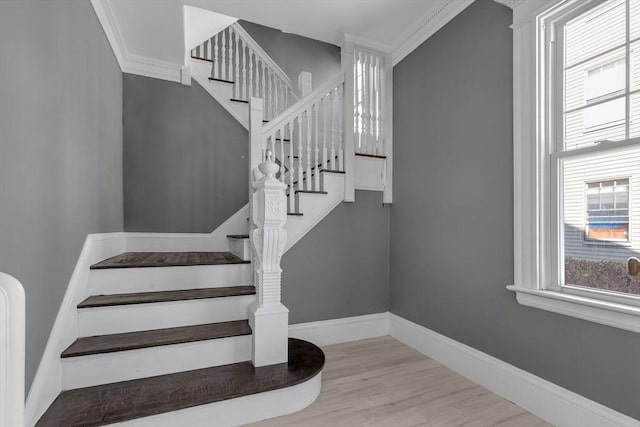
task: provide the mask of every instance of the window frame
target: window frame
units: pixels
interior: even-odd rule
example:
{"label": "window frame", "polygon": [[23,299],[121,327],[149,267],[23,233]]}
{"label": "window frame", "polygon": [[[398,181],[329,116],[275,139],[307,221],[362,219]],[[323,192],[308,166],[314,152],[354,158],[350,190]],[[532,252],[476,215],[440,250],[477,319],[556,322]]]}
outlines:
{"label": "window frame", "polygon": [[[520,304],[640,333],[640,297],[566,285],[559,288],[558,281],[560,265],[559,261],[561,233],[557,202],[559,194],[557,166],[563,157],[551,151],[550,140],[564,130],[562,125],[558,126],[557,103],[562,93],[562,79],[557,75],[552,79],[548,72],[558,73],[559,67],[554,66],[554,61],[558,61],[558,52],[553,51],[554,39],[550,37],[553,27],[562,19],[567,20],[606,0],[516,0],[513,5],[514,13],[513,31],[514,87],[514,284],[506,287],[515,293]],[[596,146],[577,149],[579,155],[589,155],[600,150]],[[640,139],[617,142],[615,147],[621,149],[637,144]]]}

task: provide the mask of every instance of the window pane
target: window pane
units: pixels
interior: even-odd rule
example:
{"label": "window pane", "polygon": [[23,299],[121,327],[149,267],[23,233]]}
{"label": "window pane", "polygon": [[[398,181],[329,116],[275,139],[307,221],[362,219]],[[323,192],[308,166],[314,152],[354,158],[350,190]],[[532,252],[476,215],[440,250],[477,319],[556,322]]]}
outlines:
{"label": "window pane", "polygon": [[563,191],[561,206],[563,225],[563,252],[560,257],[564,262],[564,276],[561,280],[562,284],[575,285],[640,295],[640,278],[628,276],[626,261],[629,256],[640,256],[640,215],[640,192],[636,183],[640,178],[640,145],[633,148],[578,158],[569,158],[562,161],[562,176],[561,187]]}
{"label": "window pane", "polygon": [[626,134],[625,115],[625,101],[623,97],[615,100],[603,103],[566,114],[565,117],[564,150],[571,150],[595,145],[603,141],[616,141],[625,139]]}
{"label": "window pane", "polygon": [[565,65],[570,66],[620,45],[626,41],[625,5],[623,0],[610,0],[568,22],[565,28],[566,51]]}
{"label": "window pane", "polygon": [[588,61],[565,69],[565,112],[581,107],[605,97],[623,93],[626,85],[626,72],[625,49],[621,48],[599,56]]}
{"label": "window pane", "polygon": [[640,3],[636,0],[630,0],[630,36],[632,40],[640,37]]}

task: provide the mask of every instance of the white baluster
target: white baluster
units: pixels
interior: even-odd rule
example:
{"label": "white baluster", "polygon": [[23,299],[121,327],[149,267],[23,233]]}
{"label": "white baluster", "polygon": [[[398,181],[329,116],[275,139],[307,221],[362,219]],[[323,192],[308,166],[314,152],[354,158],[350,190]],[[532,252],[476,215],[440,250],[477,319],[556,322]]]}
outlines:
{"label": "white baluster", "polygon": [[288,125],[289,133],[289,193],[289,212],[295,212],[294,186],[294,147],[294,125],[295,123],[293,119]]}
{"label": "white baluster", "polygon": [[261,98],[266,100],[266,66],[265,62],[261,60]]}
{"label": "white baluster", "polygon": [[286,184],[285,177],[286,173],[285,150],[285,143],[286,127],[286,123],[279,131],[278,135],[280,140],[280,149],[279,158],[281,163],[280,180],[281,182]]}
{"label": "white baluster", "polygon": [[303,190],[303,169],[302,164],[303,138],[303,132],[302,114],[297,117],[298,126],[297,127],[298,130],[297,135],[297,152],[298,158],[296,170],[297,186],[297,190]]}
{"label": "white baluster", "polygon": [[276,117],[274,105],[273,100],[274,100],[273,91],[273,80],[274,76],[270,69],[268,72],[268,89],[269,87],[268,96],[268,102],[270,115],[270,119],[272,119]]}
{"label": "white baluster", "polygon": [[224,80],[228,80],[225,73],[226,73],[226,29],[222,31],[221,36],[221,55],[220,72],[220,76],[219,78]]}
{"label": "white baluster", "polygon": [[316,168],[316,172],[314,182],[314,191],[320,191],[320,177],[321,179],[320,170],[324,169],[319,158],[319,151],[320,153],[319,144],[318,121],[319,113],[318,108],[319,110],[319,102],[313,105],[314,138],[313,137],[314,145],[314,167]]}
{"label": "white baluster", "polygon": [[370,82],[370,130],[371,134],[370,143],[371,143],[370,152],[371,154],[375,154],[376,150],[376,125],[375,118],[376,120],[375,105],[375,76],[374,59],[373,55],[369,55]]}
{"label": "white baluster", "polygon": [[228,54],[227,71],[226,69],[227,75],[227,80],[232,80],[234,74],[233,73],[233,50],[232,35],[234,32],[232,27],[229,27],[228,50]]}
{"label": "white baluster", "polygon": [[385,93],[386,89],[385,74],[386,73],[385,68],[384,60],[381,60],[382,64],[380,70],[380,134],[380,138],[379,151],[375,154],[381,155],[385,155],[386,150],[385,147],[385,113],[386,115],[385,106]]}
{"label": "white baluster", "polygon": [[331,170],[337,170],[336,165],[336,135],[337,131],[336,126],[337,122],[336,113],[336,91],[332,89],[331,94],[331,137],[330,156],[330,160]]}
{"label": "white baluster", "polygon": [[321,100],[322,110],[322,125],[323,129],[322,134],[322,162],[323,168],[330,169],[328,159],[327,137],[328,129],[329,117],[327,113],[328,109],[327,102],[328,104],[328,96],[324,96]]}
{"label": "white baluster", "polygon": [[[242,66],[241,93],[241,99],[249,100],[249,96],[247,92],[247,59],[246,46],[244,40],[240,39],[241,50]],[[238,82],[235,83],[238,84]]]}
{"label": "white baluster", "polygon": [[342,109],[344,104],[343,102],[344,90],[344,85],[340,84],[337,89],[337,94],[338,100],[337,104],[338,118],[338,135],[337,158],[338,170],[344,171],[344,130]]}
{"label": "white baluster", "polygon": [[248,98],[253,97],[254,95],[254,67],[253,62],[254,58],[254,54],[251,48],[249,48],[249,88],[248,86],[249,93]]}
{"label": "white baluster", "polygon": [[234,55],[234,83],[235,81],[234,88],[234,95],[236,99],[241,99],[240,88],[241,88],[240,75],[240,47],[239,43],[238,34],[234,31],[234,46],[235,50]]}
{"label": "white baluster", "polygon": [[278,116],[281,112],[279,104],[279,78],[276,77],[278,76],[274,76],[274,110],[275,116]]}
{"label": "white baluster", "polygon": [[306,138],[305,153],[306,175],[306,179],[304,185],[305,190],[312,190],[311,184],[312,176],[312,160],[313,160],[311,155],[312,151],[311,140],[312,133],[311,132],[311,123],[310,110],[306,110],[303,114],[304,114],[304,118]]}
{"label": "white baluster", "polygon": [[219,46],[218,36],[217,33],[214,37],[214,59],[212,73],[212,78],[219,78]]}

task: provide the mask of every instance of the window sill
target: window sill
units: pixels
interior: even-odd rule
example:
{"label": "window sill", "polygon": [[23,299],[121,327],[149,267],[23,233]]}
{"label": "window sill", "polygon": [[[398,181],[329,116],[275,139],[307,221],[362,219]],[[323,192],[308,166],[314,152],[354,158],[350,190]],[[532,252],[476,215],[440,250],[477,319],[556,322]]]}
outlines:
{"label": "window sill", "polygon": [[518,302],[523,305],[582,319],[634,332],[640,333],[640,307],[633,306],[610,302],[552,291],[531,289],[513,286],[506,286],[509,290],[514,291]]}

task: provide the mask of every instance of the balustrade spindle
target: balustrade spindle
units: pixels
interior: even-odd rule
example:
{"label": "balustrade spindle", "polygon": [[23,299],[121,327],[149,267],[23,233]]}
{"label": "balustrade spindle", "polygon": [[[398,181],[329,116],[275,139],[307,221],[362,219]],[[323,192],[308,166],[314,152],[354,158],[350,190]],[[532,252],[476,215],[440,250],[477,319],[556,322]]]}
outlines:
{"label": "balustrade spindle", "polygon": [[269,69],[268,74],[268,86],[269,90],[268,93],[268,98],[269,102],[268,103],[270,116],[269,114],[269,119],[273,119],[276,116],[273,101],[273,80],[275,77]]}
{"label": "balustrade spindle", "polygon": [[227,75],[227,79],[225,80],[232,80],[234,74],[233,73],[233,41],[232,43],[233,38],[233,34],[234,32],[232,27],[227,28],[229,32],[228,39],[228,54],[227,71],[226,69]]}
{"label": "balustrade spindle", "polygon": [[219,53],[218,40],[218,36],[217,33],[214,37],[214,59],[212,71],[212,78],[219,78]]}
{"label": "balustrade spindle", "polygon": [[376,128],[375,121],[376,117],[375,108],[375,101],[376,97],[375,86],[375,74],[374,59],[373,55],[369,55],[369,64],[371,79],[370,77],[370,82],[369,93],[371,94],[370,99],[370,119],[371,141],[370,154],[375,154],[376,150]]}
{"label": "balustrade spindle", "polygon": [[385,75],[386,71],[383,63],[380,70],[380,126],[380,144],[379,148],[378,155],[385,155],[385,122],[384,118],[386,113],[385,111],[384,94],[386,90]]}
{"label": "balustrade spindle", "polygon": [[266,66],[265,62],[261,60],[261,91],[260,91],[262,100],[263,99],[265,99],[266,95]]}
{"label": "balustrade spindle", "polygon": [[280,81],[276,76],[274,83],[274,115],[277,116],[279,115],[281,110],[279,108],[279,89]]}
{"label": "balustrade spindle", "polygon": [[250,47],[249,50],[249,92],[248,99],[254,96],[254,64],[253,66],[254,55],[253,51]]}
{"label": "balustrade spindle", "polygon": [[344,92],[344,85],[341,84],[337,89],[338,93],[338,103],[337,101],[338,109],[338,137],[337,158],[338,170],[344,170],[344,135],[343,116],[342,111]]}
{"label": "balustrade spindle", "polygon": [[[241,91],[241,99],[249,100],[249,96],[247,92],[247,66],[246,68],[247,63],[246,44],[244,40],[240,39],[241,50],[242,66]],[[235,83],[238,84],[238,82]]]}
{"label": "balustrade spindle", "polygon": [[336,121],[337,121],[335,104],[336,106],[336,93],[335,89],[331,91],[331,135],[330,158],[330,166],[331,170],[337,170],[335,161],[336,153],[335,144],[336,146]]}
{"label": "balustrade spindle", "polygon": [[234,87],[234,97],[237,99],[241,99],[240,88],[240,61],[239,63],[240,52],[238,34],[235,32],[233,32],[234,36],[234,50],[235,48],[234,57],[234,72],[235,70],[234,77],[235,75],[234,82],[235,82]]}
{"label": "balustrade spindle", "polygon": [[311,130],[311,126],[310,109],[304,112],[306,128],[306,154],[305,158],[306,164],[306,178],[304,186],[306,190],[311,190],[312,168],[312,158],[311,154],[312,146],[311,136],[312,136]]}
{"label": "balustrade spindle", "polygon": [[293,119],[288,123],[289,135],[289,193],[289,212],[295,212],[294,187],[294,131],[295,119]]}
{"label": "balustrade spindle", "polygon": [[225,74],[226,72],[226,30],[221,31],[221,54],[220,75],[220,79],[228,80],[228,79]]}
{"label": "balustrade spindle", "polygon": [[328,117],[327,110],[328,112],[327,104],[328,96],[323,96],[321,100],[323,121],[322,122],[323,127],[322,136],[323,140],[322,145],[322,162],[323,168],[327,168],[330,169],[328,161],[327,135],[328,131],[327,126],[328,121]]}
{"label": "balustrade spindle", "polygon": [[314,139],[313,137],[314,145],[313,150],[314,166],[316,170],[314,182],[314,191],[320,191],[320,172],[323,168],[320,161],[319,156],[320,149],[319,148],[318,122],[318,111],[319,103],[317,103],[312,106],[313,112],[313,121]]}
{"label": "balustrade spindle", "polygon": [[285,148],[286,128],[286,124],[282,129],[278,131],[278,133],[280,140],[280,150],[279,157],[281,165],[280,180],[283,184],[286,184],[285,179],[286,170],[285,163]]}
{"label": "balustrade spindle", "polygon": [[297,190],[303,190],[303,177],[302,158],[303,142],[302,137],[303,139],[302,128],[302,114],[297,117],[298,126],[297,127],[298,130],[297,135],[297,154],[298,156],[296,169],[297,173],[296,175],[297,181]]}

